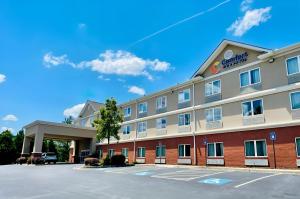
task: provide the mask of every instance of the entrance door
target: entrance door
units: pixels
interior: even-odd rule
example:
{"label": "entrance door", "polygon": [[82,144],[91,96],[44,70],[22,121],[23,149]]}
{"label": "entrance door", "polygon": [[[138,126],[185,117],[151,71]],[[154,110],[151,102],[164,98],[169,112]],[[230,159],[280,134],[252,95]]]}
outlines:
{"label": "entrance door", "polygon": [[90,155],[90,150],[81,150],[79,157],[79,159],[80,163],[84,163],[84,159],[88,156]]}

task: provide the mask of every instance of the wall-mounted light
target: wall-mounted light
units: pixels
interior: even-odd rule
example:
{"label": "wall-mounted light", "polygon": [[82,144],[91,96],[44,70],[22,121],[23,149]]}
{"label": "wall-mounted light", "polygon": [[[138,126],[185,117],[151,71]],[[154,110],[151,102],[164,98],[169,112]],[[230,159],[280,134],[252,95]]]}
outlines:
{"label": "wall-mounted light", "polygon": [[275,60],[275,58],[272,58],[268,60],[269,63],[273,63]]}

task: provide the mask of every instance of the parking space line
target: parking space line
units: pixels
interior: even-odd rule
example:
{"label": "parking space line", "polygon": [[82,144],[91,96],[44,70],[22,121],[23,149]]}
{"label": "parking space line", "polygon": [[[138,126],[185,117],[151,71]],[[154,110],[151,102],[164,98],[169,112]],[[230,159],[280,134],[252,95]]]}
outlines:
{"label": "parking space line", "polygon": [[266,176],[265,176],[258,178],[252,180],[241,184],[235,186],[235,188],[238,188],[248,184],[256,182],[261,180],[275,176],[281,175],[283,173],[277,173],[275,174],[270,175]]}
{"label": "parking space line", "polygon": [[217,175],[218,174],[227,173],[227,171],[223,171],[221,172],[209,173],[202,175],[200,174],[202,173],[191,173],[175,172],[166,174],[154,175],[150,177],[152,177],[156,178],[169,179],[175,180],[188,181],[192,180],[209,176]]}

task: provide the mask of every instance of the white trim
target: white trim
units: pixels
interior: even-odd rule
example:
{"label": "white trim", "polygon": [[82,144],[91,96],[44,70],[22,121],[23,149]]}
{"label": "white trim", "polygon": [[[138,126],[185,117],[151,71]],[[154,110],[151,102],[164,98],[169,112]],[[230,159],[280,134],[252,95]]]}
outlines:
{"label": "white trim", "polygon": [[[208,145],[206,146],[207,148],[207,155],[206,153],[207,156],[205,157],[210,158],[224,158],[224,142],[211,142],[206,144]],[[222,144],[222,150],[223,156],[217,156],[216,153],[216,144]],[[209,152],[208,147],[209,144],[213,144],[214,146],[214,156],[209,156],[208,153]]]}
{"label": "white trim", "polygon": [[[243,88],[259,84],[261,84],[261,72],[260,67],[256,67],[258,68],[251,69],[244,71],[240,72],[239,74],[240,84],[240,88]],[[257,70],[255,69],[258,69],[259,73],[259,82],[253,83],[251,83],[251,71]],[[241,74],[242,74],[244,73],[248,73],[248,81],[249,79],[248,85],[242,86],[241,83],[242,83],[241,78]]]}
{"label": "white trim", "polygon": [[[189,126],[191,125],[191,113],[181,113],[183,114],[178,114],[178,127]],[[179,124],[179,120],[180,122],[179,117],[181,116],[183,115],[184,120],[184,124],[182,125]],[[185,115],[189,115],[189,123],[187,126],[185,123]]]}
{"label": "white trim", "polygon": [[[298,157],[299,159],[300,155],[298,155],[298,148],[297,143],[297,139],[300,139],[300,137],[295,137],[295,141],[296,153],[297,159]],[[300,147],[300,146],[299,145],[299,147]]]}
{"label": "white trim", "polygon": [[[167,97],[165,94],[164,96],[160,96],[156,98],[156,106],[156,110],[159,110],[167,107]],[[161,98],[161,99],[165,98],[165,106],[163,107],[158,107],[157,105],[158,105],[157,101],[159,101],[157,100]]]}
{"label": "white trim", "polygon": [[[296,55],[298,56],[289,57],[285,59],[286,69],[286,75],[288,76],[292,76],[296,74],[299,74],[300,72],[300,55]],[[288,66],[287,61],[290,59],[294,59],[292,58],[297,58],[298,66],[298,72],[293,73],[289,74],[288,73]]]}
{"label": "white trim", "polygon": [[300,108],[296,109],[298,108],[294,109],[292,103],[292,94],[296,93],[300,93],[300,91],[294,91],[289,93],[290,101],[290,107],[292,111],[295,110],[299,110]]}
{"label": "white trim", "polygon": [[[146,147],[138,147],[137,150],[137,158],[146,158]],[[144,157],[140,156],[139,157],[140,153],[139,155],[140,149],[144,149],[145,155]]]}
{"label": "white trim", "polygon": [[[242,101],[241,103],[242,113],[242,117],[245,118],[250,118],[260,115],[264,115],[264,107],[263,98],[256,98],[258,99],[253,99],[246,101]],[[262,106],[262,113],[260,114],[254,115],[253,102],[254,101],[258,101],[256,100],[261,100]],[[249,102],[251,103],[251,115],[247,116],[244,116],[243,111],[244,113],[243,108],[243,104]]]}
{"label": "white trim", "polygon": [[[137,133],[143,133],[147,131],[147,121],[141,121],[137,123]],[[142,122],[145,126],[145,131],[139,131],[139,124],[141,124]]]}
{"label": "white trim", "polygon": [[[206,123],[218,121],[222,121],[223,117],[222,112],[222,107],[220,106],[216,107],[214,107],[206,109],[205,110],[205,117]],[[212,118],[214,119],[211,121],[207,121],[206,114],[207,110],[208,111],[211,110],[212,110],[213,116]],[[220,116],[221,116],[220,120],[215,120],[215,115],[214,110],[216,109],[220,109]]]}
{"label": "white trim", "polygon": [[[131,125],[129,124],[125,125],[124,124],[122,134],[125,135],[129,135],[131,132]],[[124,132],[124,127],[126,130],[126,133],[124,133]],[[129,127],[129,133],[127,130],[128,130],[127,127]]]}
{"label": "white trim", "polygon": [[[125,119],[127,117],[131,117],[132,111],[131,106],[125,106],[127,107],[123,108],[123,112],[125,112],[126,109],[126,116],[124,113],[124,115]],[[127,110],[130,109],[130,114],[127,115],[128,110],[127,112]]]}
{"label": "white trim", "polygon": [[[191,156],[191,145],[189,144],[178,144],[178,158],[190,158]],[[179,146],[180,146],[183,145],[184,147],[184,151],[183,149],[184,155],[185,156],[180,156],[179,153]],[[186,156],[186,146],[189,146],[190,148],[190,155],[188,156]]]}
{"label": "white trim", "polygon": [[[157,145],[155,149],[155,157],[158,158],[166,158],[166,145]],[[162,157],[161,153],[162,152],[160,148],[160,152],[160,156],[156,156],[156,150],[158,147],[161,148],[164,147],[165,149],[165,155],[163,156]]]}
{"label": "white trim", "polygon": [[[191,89],[190,88],[186,88],[188,89],[180,90],[178,93],[178,104],[180,104],[191,101]],[[179,101],[179,96],[182,92],[184,95],[185,91],[188,91],[189,95],[189,99],[184,99],[183,101]]]}
{"label": "white trim", "polygon": [[[128,158],[129,154],[129,149],[128,148],[122,148],[121,150],[121,154],[125,156],[125,158]],[[123,152],[124,149],[127,151],[127,156],[124,155]]]}
{"label": "white trim", "polygon": [[[244,140],[244,152],[245,158],[267,158],[268,156],[267,146],[267,142],[266,139],[258,139],[256,140]],[[266,155],[264,156],[258,156],[257,153],[256,142],[259,141],[264,141],[265,143],[265,147]],[[255,156],[247,156],[246,153],[246,142],[251,142],[253,141],[254,143],[254,150]]]}
{"label": "white trim", "polygon": [[[207,82],[204,84],[205,88],[204,91],[205,89],[205,97],[208,97],[220,94],[222,93],[222,90],[221,79],[217,79],[215,80],[214,80]],[[213,89],[214,91],[213,87],[213,83],[216,82],[219,81],[220,82],[220,86],[219,90],[220,88],[220,92],[216,93],[213,93]],[[212,87],[211,86],[212,92],[212,94],[208,95],[207,96],[206,90],[207,86],[205,85],[209,84],[211,83]]]}
{"label": "white trim", "polygon": [[[142,102],[138,104],[138,113],[140,114],[149,112],[148,111],[148,104],[145,100],[145,102]],[[146,111],[141,111],[140,109],[140,105],[144,105],[146,107]]]}
{"label": "white trim", "polygon": [[[156,120],[156,129],[166,129],[168,124],[167,123],[167,118],[165,117],[161,117],[163,118],[157,118]],[[166,120],[165,127],[162,127],[162,125],[159,127],[157,124],[158,124],[158,120],[163,120],[164,118],[165,122]],[[161,122],[159,123],[162,124]]]}

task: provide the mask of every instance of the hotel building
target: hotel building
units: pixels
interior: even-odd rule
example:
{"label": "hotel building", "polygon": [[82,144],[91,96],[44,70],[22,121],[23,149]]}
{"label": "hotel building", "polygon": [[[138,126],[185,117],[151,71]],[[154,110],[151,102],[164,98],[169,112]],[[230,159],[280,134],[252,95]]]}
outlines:
{"label": "hotel building", "polygon": [[95,137],[95,130],[90,126],[102,104],[90,101],[87,102],[75,124],[71,127],[61,124],[38,121],[32,123],[24,127],[26,131],[24,140],[23,153],[29,153],[29,140],[34,139],[33,155],[41,152],[37,143],[45,137],[66,138],[77,141],[72,142],[70,162],[77,156],[84,157],[84,153],[88,154],[94,151],[98,152],[100,157],[116,154],[124,154],[129,162],[152,164],[218,165],[235,167],[256,166],[287,168],[297,168],[300,164],[300,43],[273,50],[233,41],[223,40],[192,76],[188,81],[169,88],[119,105],[124,112],[124,119],[120,133],[120,141],[112,140],[108,148],[106,140],[97,144]]}

